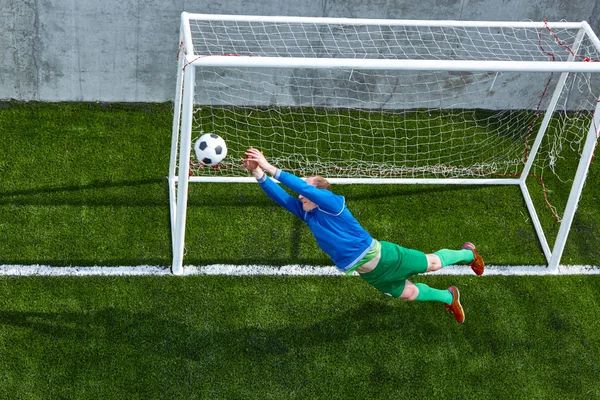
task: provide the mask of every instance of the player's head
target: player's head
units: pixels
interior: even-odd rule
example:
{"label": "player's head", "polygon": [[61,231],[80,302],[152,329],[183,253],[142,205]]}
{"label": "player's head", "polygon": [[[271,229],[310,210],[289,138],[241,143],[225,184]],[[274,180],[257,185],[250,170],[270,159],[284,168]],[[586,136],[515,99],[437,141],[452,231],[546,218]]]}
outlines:
{"label": "player's head", "polygon": [[[331,187],[328,181],[324,178],[320,176],[311,176],[306,179],[306,183],[320,189],[329,190],[330,192]],[[301,200],[304,211],[308,212],[312,210],[318,206],[316,204],[302,195],[299,195],[299,199]]]}
{"label": "player's head", "polygon": [[306,183],[307,183],[320,189],[324,189],[330,191],[331,191],[331,186],[329,182],[323,177],[318,175],[313,175],[315,176],[311,176],[306,179]]}

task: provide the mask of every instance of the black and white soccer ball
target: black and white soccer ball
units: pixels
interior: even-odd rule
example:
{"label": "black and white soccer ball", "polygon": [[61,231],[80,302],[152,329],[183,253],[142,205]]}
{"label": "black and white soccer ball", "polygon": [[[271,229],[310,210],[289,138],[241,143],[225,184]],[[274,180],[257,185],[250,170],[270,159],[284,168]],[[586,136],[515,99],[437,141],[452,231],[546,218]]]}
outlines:
{"label": "black and white soccer ball", "polygon": [[227,155],[227,147],[225,141],[218,135],[212,133],[208,133],[202,135],[195,143],[194,150],[195,148],[196,158],[203,164],[209,166],[215,166],[221,162]]}

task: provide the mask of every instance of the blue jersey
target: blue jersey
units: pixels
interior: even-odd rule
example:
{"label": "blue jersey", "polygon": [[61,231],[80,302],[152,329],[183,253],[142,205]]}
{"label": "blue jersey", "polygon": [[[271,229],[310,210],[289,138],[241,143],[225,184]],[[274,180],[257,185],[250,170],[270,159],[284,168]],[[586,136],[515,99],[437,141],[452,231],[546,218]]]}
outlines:
{"label": "blue jersey", "polygon": [[284,186],[314,202],[318,207],[308,212],[303,210],[302,203],[299,199],[290,195],[282,188],[265,175],[258,182],[265,193],[281,206],[300,218],[306,223],[316,239],[318,245],[332,260],[338,269],[344,272],[352,269],[367,253],[376,243],[369,233],[360,225],[345,205],[345,198],[324,189],[320,189],[308,184],[301,179],[285,171],[277,170],[274,177]]}

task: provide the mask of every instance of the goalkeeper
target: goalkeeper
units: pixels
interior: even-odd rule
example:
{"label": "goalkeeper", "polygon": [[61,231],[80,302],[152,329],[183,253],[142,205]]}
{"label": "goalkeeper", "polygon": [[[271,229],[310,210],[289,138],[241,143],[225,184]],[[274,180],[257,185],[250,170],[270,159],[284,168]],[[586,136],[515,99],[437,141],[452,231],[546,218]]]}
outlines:
{"label": "goalkeeper", "polygon": [[[383,293],[403,300],[434,301],[442,302],[460,324],[465,320],[464,311],[460,302],[460,294],[457,286],[452,286],[445,290],[434,289],[423,283],[412,283],[408,280],[411,276],[422,273],[436,271],[448,265],[461,262],[467,262],[478,276],[484,273],[484,263],[472,243],[465,243],[461,250],[440,250],[432,254],[426,254],[420,251],[404,248],[395,244],[374,239],[356,220],[346,206],[344,197],[331,192],[329,183],[325,178],[318,176],[308,177],[305,181],[270,164],[260,150],[250,147],[242,160],[244,168],[252,173],[265,193],[281,206],[304,221],[314,235],[319,246],[332,260],[340,271],[350,274],[355,270],[366,281]],[[299,195],[297,199],[292,196],[266,176],[265,172]]]}

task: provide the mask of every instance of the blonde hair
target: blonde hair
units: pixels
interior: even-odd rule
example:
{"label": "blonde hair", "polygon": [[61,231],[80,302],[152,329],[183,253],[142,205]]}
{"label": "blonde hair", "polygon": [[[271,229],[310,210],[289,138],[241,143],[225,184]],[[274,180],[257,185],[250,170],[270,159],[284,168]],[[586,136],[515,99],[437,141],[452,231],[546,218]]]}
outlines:
{"label": "blonde hair", "polygon": [[330,191],[331,191],[331,186],[329,182],[323,177],[318,175],[311,176],[311,177],[315,187],[319,189],[324,189]]}

